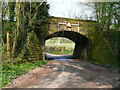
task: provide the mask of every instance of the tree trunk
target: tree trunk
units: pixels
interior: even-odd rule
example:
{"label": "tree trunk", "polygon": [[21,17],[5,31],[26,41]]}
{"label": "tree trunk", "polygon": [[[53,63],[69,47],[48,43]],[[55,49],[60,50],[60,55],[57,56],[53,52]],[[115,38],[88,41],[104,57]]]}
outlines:
{"label": "tree trunk", "polygon": [[12,55],[16,54],[14,53],[15,51],[16,39],[16,29],[14,32],[14,37],[12,50]]}
{"label": "tree trunk", "polygon": [[5,48],[5,44],[3,38],[1,37],[2,44],[3,48]]}
{"label": "tree trunk", "polygon": [[26,38],[26,30],[23,28],[25,28],[24,23],[25,25],[24,20],[24,3],[22,2],[17,2],[16,5],[16,20],[17,18],[16,27],[17,27],[15,32],[15,36],[13,45],[13,49],[12,52],[17,54],[21,53],[22,48]]}
{"label": "tree trunk", "polygon": [[7,43],[7,57],[10,58],[10,34],[8,30],[6,36],[7,34],[6,38],[7,37],[6,39]]}

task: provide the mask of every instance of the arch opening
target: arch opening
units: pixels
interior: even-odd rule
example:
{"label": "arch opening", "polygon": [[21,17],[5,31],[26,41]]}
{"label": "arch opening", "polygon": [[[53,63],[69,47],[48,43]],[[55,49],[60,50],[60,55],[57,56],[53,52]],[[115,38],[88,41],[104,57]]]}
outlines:
{"label": "arch opening", "polygon": [[45,50],[43,51],[54,54],[69,55],[72,55],[73,54],[74,46],[75,48],[75,43],[72,41],[64,37],[54,37],[52,38],[51,38],[45,41]]}
{"label": "arch opening", "polygon": [[[59,38],[57,37],[62,38],[66,38],[70,40],[72,42],[74,42],[74,48],[72,54],[69,58],[74,59],[80,59],[87,58],[87,45],[89,40],[88,39],[88,38],[81,34],[73,31],[67,31],[63,30],[65,31],[59,31],[49,35],[49,36],[46,37],[45,42],[47,44],[46,42],[51,42],[48,40],[56,37]],[[59,43],[58,38],[57,40],[56,43],[57,41],[56,45],[60,44]],[[51,43],[53,42],[49,43],[49,44],[53,44]]]}

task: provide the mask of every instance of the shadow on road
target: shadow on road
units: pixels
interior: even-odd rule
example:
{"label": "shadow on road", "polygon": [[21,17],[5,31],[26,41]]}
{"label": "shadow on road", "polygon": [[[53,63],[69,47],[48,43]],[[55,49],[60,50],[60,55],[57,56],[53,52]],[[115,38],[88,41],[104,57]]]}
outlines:
{"label": "shadow on road", "polygon": [[72,57],[74,56],[72,55],[57,55],[46,52],[45,53],[45,60],[59,60],[63,61],[61,60],[68,61],[72,59],[76,59]]}

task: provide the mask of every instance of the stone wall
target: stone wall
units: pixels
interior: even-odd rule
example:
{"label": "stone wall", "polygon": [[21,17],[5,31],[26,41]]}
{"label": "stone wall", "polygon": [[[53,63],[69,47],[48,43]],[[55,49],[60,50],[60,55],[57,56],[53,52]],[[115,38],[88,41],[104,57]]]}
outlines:
{"label": "stone wall", "polygon": [[[96,23],[96,21],[84,20],[75,19],[63,18],[55,17],[51,17],[50,23],[51,21],[50,26],[49,34],[51,34],[58,31],[65,30],[78,32],[86,36],[86,37],[90,37],[88,36],[91,31],[91,27],[94,27]],[[66,25],[59,25],[58,27],[58,23],[67,23],[68,21],[72,24],[80,24],[80,26],[72,25],[72,28],[67,28]]]}
{"label": "stone wall", "polygon": [[[90,39],[93,38],[91,36],[92,34],[95,30],[96,21],[85,20],[75,19],[63,18],[55,17],[51,17],[51,21],[49,22],[51,22],[50,27],[49,34],[52,34],[59,31],[64,31],[65,30],[77,32],[85,36]],[[89,56],[87,55],[91,55],[88,53],[90,53],[88,48],[91,46],[89,46],[91,44],[87,44],[89,45],[85,48],[84,49],[83,51],[76,50],[80,52],[75,52],[77,53],[82,52],[82,56],[80,56],[82,60],[83,58],[85,60],[89,59]],[[67,25],[59,25],[59,29],[58,27],[58,23],[67,23],[69,21],[71,24],[81,24],[79,26],[73,25],[72,26],[72,28],[70,29],[65,26]],[[80,45],[79,46],[80,48]]]}
{"label": "stone wall", "polygon": [[[99,27],[99,24],[97,22],[88,20],[86,20],[72,19],[66,18],[52,17],[51,20],[50,29],[49,34],[51,34],[55,32],[58,32],[58,22],[67,23],[69,20],[71,23],[72,24],[78,24],[79,21],[80,25],[80,30],[78,30],[78,26],[72,26],[71,31],[79,32],[80,33],[89,38],[89,42],[86,49],[84,49],[82,54],[83,58],[87,59],[88,60],[94,61],[102,64],[106,64],[108,65],[112,64],[116,64],[118,63],[116,59],[115,61],[115,57],[114,52],[108,40],[105,38],[104,33]],[[64,25],[60,25],[59,30],[70,30]]]}
{"label": "stone wall", "polygon": [[[101,63],[102,64],[115,64],[117,63],[115,59],[114,61],[114,53],[109,42],[104,36],[104,34],[95,21],[83,20],[73,19],[65,18],[51,17],[50,22],[50,29],[45,31],[47,32],[42,34],[40,33],[42,32],[37,32],[37,36],[34,32],[30,34],[33,35],[30,39],[31,39],[30,46],[29,45],[30,51],[30,57],[31,55],[30,59],[33,60],[32,58],[35,58],[37,60],[43,60],[44,58],[42,47],[41,45],[42,41],[45,42],[45,41],[41,40],[44,38],[56,32],[58,32],[58,22],[67,23],[69,20],[71,23],[72,24],[78,24],[79,21],[80,25],[80,31],[78,31],[78,27],[76,26],[72,26],[71,30],[76,31],[74,32],[78,32],[80,33],[90,39],[89,40],[89,41],[86,48],[85,47],[82,53],[82,58],[86,60],[89,60]],[[64,25],[60,25],[59,29],[60,31],[63,30],[70,30]],[[41,30],[44,31],[44,30],[45,29]],[[77,51],[79,51],[78,49]]]}
{"label": "stone wall", "polygon": [[33,30],[30,34],[29,32],[29,47],[28,45],[29,51],[29,61],[33,61],[32,62],[39,60],[43,60],[43,53],[42,48],[40,44],[40,42],[35,32]]}

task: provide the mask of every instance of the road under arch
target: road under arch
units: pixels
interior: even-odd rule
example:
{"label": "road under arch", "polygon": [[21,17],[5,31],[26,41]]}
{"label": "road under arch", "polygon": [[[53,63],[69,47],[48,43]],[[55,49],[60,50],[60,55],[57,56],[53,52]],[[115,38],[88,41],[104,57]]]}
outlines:
{"label": "road under arch", "polygon": [[[84,58],[83,57],[82,53],[83,54],[87,53],[87,45],[89,40],[88,38],[81,34],[77,32],[65,30],[64,31],[60,31],[53,33],[49,35],[45,38],[45,41],[51,38],[56,37],[63,37],[67,38],[71,40],[75,43],[75,46],[73,54],[73,58],[80,59]],[[87,54],[83,56],[86,56],[87,58],[87,55]]]}

